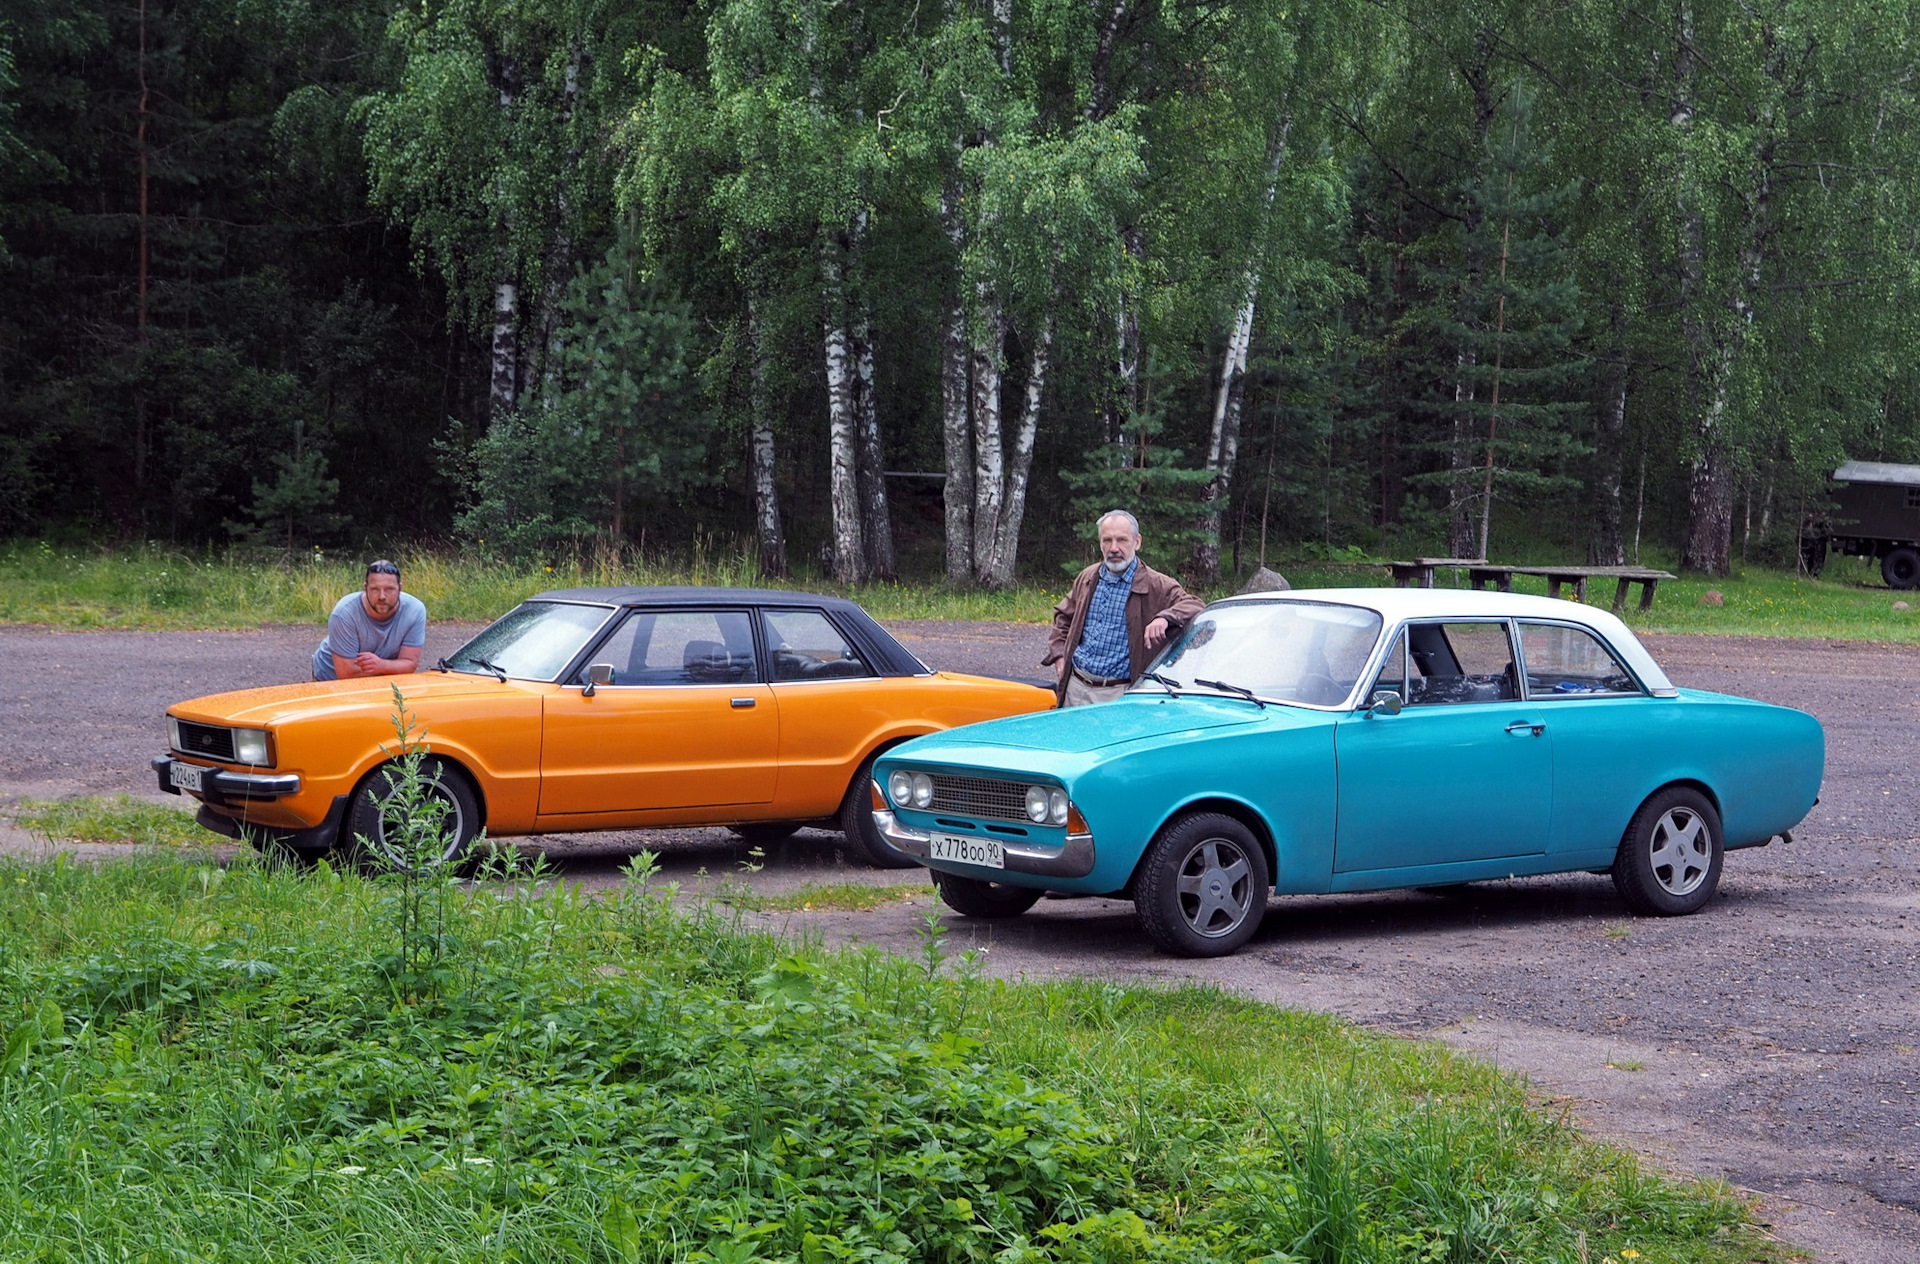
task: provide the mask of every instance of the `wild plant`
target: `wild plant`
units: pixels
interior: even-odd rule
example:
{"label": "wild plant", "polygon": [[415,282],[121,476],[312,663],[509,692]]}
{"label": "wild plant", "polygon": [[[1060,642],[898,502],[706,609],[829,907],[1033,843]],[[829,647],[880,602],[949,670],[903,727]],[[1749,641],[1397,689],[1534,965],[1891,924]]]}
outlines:
{"label": "wild plant", "polygon": [[355,838],[362,854],[378,856],[382,864],[376,880],[392,884],[394,889],[384,902],[396,932],[394,951],[375,964],[402,1000],[416,1001],[439,990],[448,980],[446,966],[449,901],[458,882],[447,860],[452,835],[447,822],[453,806],[438,790],[439,768],[431,764],[426,726],[418,724],[397,683],[391,686],[393,745],[380,747],[388,761],[379,774],[388,788],[379,805],[380,838],[378,844],[364,835]]}

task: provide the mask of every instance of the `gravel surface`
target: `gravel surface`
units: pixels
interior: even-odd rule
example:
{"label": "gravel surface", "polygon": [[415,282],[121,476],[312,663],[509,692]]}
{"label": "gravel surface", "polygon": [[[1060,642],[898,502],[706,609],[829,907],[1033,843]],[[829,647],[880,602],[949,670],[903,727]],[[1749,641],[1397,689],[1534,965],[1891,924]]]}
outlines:
{"label": "gravel surface", "polygon": [[[1801,707],[1822,719],[1830,746],[1822,802],[1790,843],[1730,855],[1718,898],[1698,916],[1669,920],[1629,918],[1606,879],[1583,875],[1480,884],[1450,896],[1413,893],[1275,899],[1259,938],[1235,958],[1194,964],[1157,955],[1134,926],[1129,904],[1095,899],[1046,901],[1012,923],[978,924],[947,914],[948,948],[984,947],[993,974],[1035,977],[1077,974],[1146,981],[1206,980],[1273,1003],[1328,1010],[1385,1030],[1440,1039],[1525,1074],[1541,1095],[1563,1102],[1591,1129],[1674,1167],[1726,1179],[1763,1196],[1762,1218],[1825,1264],[1906,1264],[1920,1256],[1920,975],[1920,781],[1913,768],[1920,648],[1746,638],[1647,637],[1648,645],[1676,682]],[[233,632],[70,633],[0,625],[0,799],[118,791],[159,798],[144,762],[164,745],[159,716],[168,703],[203,693],[302,678],[317,628]],[[592,887],[622,881],[617,867],[641,846],[661,852],[664,879],[713,893],[738,882],[769,893],[821,882],[902,886],[902,900],[869,913],[817,912],[761,915],[774,928],[914,952],[932,899],[920,871],[872,871],[848,860],[836,835],[810,830],[756,858],[722,830],[555,836],[536,842],[567,878]],[[1040,681],[1041,626],[904,621],[889,625],[931,666]],[[438,623],[429,631],[428,662],[474,629]],[[40,851],[16,831],[0,830],[0,846]]]}

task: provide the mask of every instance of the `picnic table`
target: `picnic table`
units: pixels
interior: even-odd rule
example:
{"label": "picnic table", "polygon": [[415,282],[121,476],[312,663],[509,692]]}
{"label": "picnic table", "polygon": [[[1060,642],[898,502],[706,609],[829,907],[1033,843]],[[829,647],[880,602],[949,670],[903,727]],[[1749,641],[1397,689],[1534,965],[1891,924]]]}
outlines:
{"label": "picnic table", "polygon": [[1631,585],[1638,584],[1641,590],[1640,611],[1650,610],[1659,580],[1676,578],[1670,572],[1635,566],[1527,566],[1492,564],[1480,558],[1416,558],[1409,561],[1386,563],[1397,587],[1433,587],[1433,572],[1441,568],[1467,572],[1468,586],[1477,590],[1488,584],[1503,592],[1512,592],[1512,577],[1517,574],[1546,578],[1550,597],[1560,598],[1563,586],[1573,584],[1575,600],[1587,602],[1589,580],[1615,579],[1617,585],[1612,609],[1617,613],[1624,608]]}

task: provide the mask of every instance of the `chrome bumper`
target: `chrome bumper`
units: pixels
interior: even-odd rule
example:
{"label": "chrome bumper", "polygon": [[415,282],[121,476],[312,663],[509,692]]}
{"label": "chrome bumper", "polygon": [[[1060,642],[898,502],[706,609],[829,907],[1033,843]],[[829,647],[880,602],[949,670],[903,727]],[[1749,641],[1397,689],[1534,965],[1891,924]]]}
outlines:
{"label": "chrome bumper", "polygon": [[[1005,871],[1046,877],[1079,878],[1092,872],[1095,862],[1095,844],[1091,834],[1069,834],[1060,850],[1038,848],[1003,837],[997,838],[1003,849]],[[893,812],[875,809],[872,814],[877,828],[892,846],[926,864],[930,856],[930,834],[901,822]]]}
{"label": "chrome bumper", "polygon": [[[299,794],[301,784],[298,774],[242,774],[196,764],[202,771],[202,792],[209,800],[216,803],[228,798],[255,799],[271,799]],[[162,792],[177,794],[182,792],[170,782],[169,768],[175,761],[172,756],[155,756],[150,762]]]}

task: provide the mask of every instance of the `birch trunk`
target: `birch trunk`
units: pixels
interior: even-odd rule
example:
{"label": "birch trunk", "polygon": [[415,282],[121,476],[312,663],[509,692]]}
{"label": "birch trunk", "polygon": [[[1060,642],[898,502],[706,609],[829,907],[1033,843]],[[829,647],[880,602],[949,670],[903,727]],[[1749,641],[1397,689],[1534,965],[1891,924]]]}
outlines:
{"label": "birch trunk", "polygon": [[[1454,401],[1448,505],[1449,555],[1455,557],[1471,557],[1475,546],[1473,523],[1469,422],[1477,389],[1463,370],[1457,374],[1453,390]],[[1471,348],[1457,352],[1457,367],[1462,370],[1474,367],[1477,358]]]}
{"label": "birch trunk", "polygon": [[1001,424],[1002,359],[1007,319],[990,287],[982,284],[976,288],[981,334],[972,346],[970,363],[974,449],[973,485],[974,491],[972,550],[975,580],[990,584],[994,545],[1004,503],[1004,454]]}
{"label": "birch trunk", "polygon": [[896,577],[896,562],[874,388],[874,359],[870,318],[863,299],[857,300],[853,324],[853,354],[855,406],[858,434],[858,454],[863,536],[867,546],[867,566],[871,577],[890,581]]}
{"label": "birch trunk", "polygon": [[822,273],[825,302],[824,323],[825,364],[829,417],[830,495],[833,532],[832,563],[835,579],[842,583],[854,583],[866,578],[866,560],[862,529],[858,481],[857,438],[853,376],[845,314],[845,286],[840,244],[829,234],[822,249]]}
{"label": "birch trunk", "polygon": [[[942,434],[946,477],[943,490],[946,545],[946,574],[949,582],[970,581],[973,574],[973,437],[970,411],[966,314],[956,279],[956,290],[941,319]],[[950,181],[942,192],[941,221],[955,252],[957,278],[960,254],[964,246],[964,228],[961,218],[958,184]]]}
{"label": "birch trunk", "polygon": [[1023,407],[1008,466],[1004,506],[996,533],[992,557],[987,568],[987,582],[990,587],[1005,588],[1013,583],[1041,406],[1054,335],[1054,320],[1048,316],[1030,355]]}
{"label": "birch trunk", "polygon": [[1630,372],[1624,335],[1624,310],[1617,304],[1612,311],[1615,335],[1615,355],[1606,361],[1602,381],[1602,396],[1596,433],[1593,487],[1593,524],[1589,548],[1590,565],[1625,565],[1621,495],[1624,460],[1625,423]]}
{"label": "birch trunk", "polygon": [[518,293],[516,284],[511,279],[502,279],[496,284],[493,317],[489,415],[491,423],[499,423],[514,409],[517,398],[518,353],[516,323]]}
{"label": "birch trunk", "polygon": [[749,462],[760,570],[767,578],[783,578],[788,572],[784,535],[781,526],[775,470],[775,448],[767,374],[768,355],[756,305],[750,302],[748,308],[749,325],[750,393]]}

